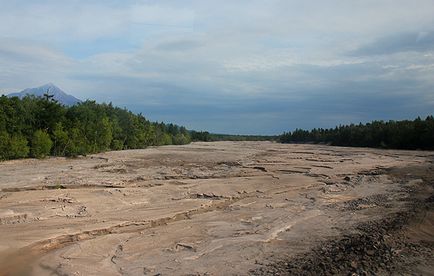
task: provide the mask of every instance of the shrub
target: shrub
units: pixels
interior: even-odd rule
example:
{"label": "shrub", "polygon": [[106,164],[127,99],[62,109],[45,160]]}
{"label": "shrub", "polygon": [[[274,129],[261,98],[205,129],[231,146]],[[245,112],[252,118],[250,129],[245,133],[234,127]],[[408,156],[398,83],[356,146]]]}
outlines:
{"label": "shrub", "polygon": [[28,156],[29,152],[28,142],[26,138],[21,135],[16,134],[18,135],[13,135],[10,140],[9,148],[10,154],[9,153],[9,158],[13,159],[18,158],[24,158]]}
{"label": "shrub", "polygon": [[14,159],[19,158],[23,158],[28,156],[29,152],[28,142],[26,138],[20,134],[15,134],[11,136],[6,132],[0,132],[0,160]]}
{"label": "shrub", "polygon": [[113,139],[115,140],[112,140],[111,145],[111,149],[116,150],[122,150],[123,148],[123,142],[117,139]]}
{"label": "shrub", "polygon": [[74,157],[80,155],[86,155],[86,153],[90,152],[89,148],[89,144],[86,140],[84,136],[78,128],[72,128],[69,133],[70,141],[67,145],[65,149],[65,155]]}
{"label": "shrub", "polygon": [[43,158],[50,154],[50,151],[52,147],[53,143],[49,135],[45,132],[41,130],[37,130],[34,134],[33,136],[32,143],[32,155],[37,158]]}
{"label": "shrub", "polygon": [[10,137],[8,133],[4,131],[1,131],[0,134],[0,160],[5,160],[9,159],[9,149]]}
{"label": "shrub", "polygon": [[180,133],[176,134],[173,138],[173,144],[176,145],[181,145],[188,144],[190,141],[190,139],[184,135]]}

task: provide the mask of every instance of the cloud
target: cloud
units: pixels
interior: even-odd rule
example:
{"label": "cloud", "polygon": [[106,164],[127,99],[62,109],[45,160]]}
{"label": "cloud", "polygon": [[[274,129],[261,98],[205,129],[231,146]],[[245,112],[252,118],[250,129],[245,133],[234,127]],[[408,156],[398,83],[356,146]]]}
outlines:
{"label": "cloud", "polygon": [[76,0],[65,2],[51,0],[31,1],[13,1],[2,1],[0,15],[0,91],[9,92],[50,82],[54,83],[75,96],[109,102],[141,112],[153,120],[163,120],[182,124],[192,128],[234,133],[277,133],[297,127],[330,127],[336,124],[381,119],[413,117],[433,111],[434,79],[433,18],[434,3],[430,0],[407,0],[326,1],[259,0],[241,1],[162,0],[90,1]]}
{"label": "cloud", "polygon": [[45,62],[43,63],[61,64],[66,65],[73,61],[64,55],[63,53],[49,48],[44,45],[40,45],[26,41],[8,40],[0,38],[0,56],[5,59],[15,62],[19,61],[22,62],[32,63]]}
{"label": "cloud", "polygon": [[420,52],[426,52],[434,50],[434,31],[427,32],[414,32],[400,33],[389,36],[382,37],[371,43],[362,46],[356,50],[351,52],[352,55],[359,56],[379,55],[392,54],[402,52],[407,52],[411,51]]}
{"label": "cloud", "polygon": [[[136,26],[143,27],[149,26],[156,27],[175,27],[192,28],[194,24],[194,11],[183,7],[176,7],[169,5],[153,3],[153,1],[125,1],[125,5],[115,1],[70,1],[66,2],[50,1],[10,1],[2,4],[0,29],[2,34],[9,37],[18,37],[25,36],[37,38],[43,36],[48,38],[81,40],[86,39],[94,40],[96,38],[126,34],[134,30]],[[10,28],[13,24],[14,28]]]}
{"label": "cloud", "polygon": [[203,44],[197,41],[191,40],[178,40],[176,41],[164,42],[158,45],[157,45],[156,49],[158,50],[167,51],[186,51],[193,50],[199,47],[203,46]]}

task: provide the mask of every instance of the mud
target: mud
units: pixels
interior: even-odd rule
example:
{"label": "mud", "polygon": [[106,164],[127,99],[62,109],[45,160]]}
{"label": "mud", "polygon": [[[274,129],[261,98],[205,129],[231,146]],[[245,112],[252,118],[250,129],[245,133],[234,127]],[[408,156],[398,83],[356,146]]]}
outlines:
{"label": "mud", "polygon": [[104,153],[75,159],[53,158],[42,160],[14,160],[0,163],[0,275],[322,275],[338,274],[343,275],[428,275],[433,271],[434,213],[433,200],[434,152],[381,150],[358,148],[342,148],[317,145],[284,145],[267,142],[217,142]]}

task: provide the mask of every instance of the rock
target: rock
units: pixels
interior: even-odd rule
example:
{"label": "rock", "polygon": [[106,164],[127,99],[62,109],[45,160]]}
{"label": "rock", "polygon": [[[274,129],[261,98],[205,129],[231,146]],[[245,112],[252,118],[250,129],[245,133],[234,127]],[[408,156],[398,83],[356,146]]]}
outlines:
{"label": "rock", "polygon": [[267,171],[264,167],[256,166],[252,168],[255,168],[253,169],[259,170],[264,172],[268,172]]}
{"label": "rock", "polygon": [[188,244],[182,243],[178,243],[177,242],[176,247],[180,247],[188,250],[195,251],[197,250],[194,247],[194,246]]}
{"label": "rock", "polygon": [[357,269],[358,268],[358,264],[357,261],[353,260],[352,262],[351,260],[351,266],[353,269]]}
{"label": "rock", "polygon": [[367,250],[366,253],[370,256],[374,255],[375,253],[375,251],[373,250]]}

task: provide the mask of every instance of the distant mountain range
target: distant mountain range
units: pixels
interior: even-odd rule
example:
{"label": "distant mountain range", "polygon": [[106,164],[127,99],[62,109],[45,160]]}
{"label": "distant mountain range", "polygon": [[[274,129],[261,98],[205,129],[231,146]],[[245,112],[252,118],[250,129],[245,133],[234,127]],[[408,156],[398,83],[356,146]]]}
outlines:
{"label": "distant mountain range", "polygon": [[38,97],[42,97],[47,93],[50,95],[54,95],[53,99],[57,100],[60,103],[67,106],[72,106],[82,101],[78,99],[73,96],[66,93],[52,83],[49,83],[42,86],[34,88],[28,88],[23,90],[23,91],[17,93],[13,93],[6,95],[9,97],[17,97],[22,98],[26,96],[27,95],[33,95]]}

